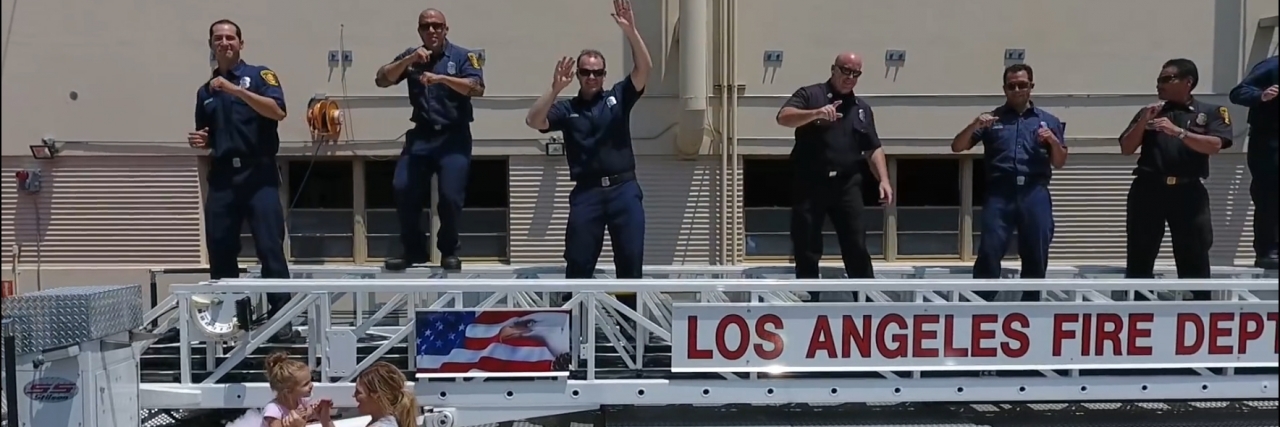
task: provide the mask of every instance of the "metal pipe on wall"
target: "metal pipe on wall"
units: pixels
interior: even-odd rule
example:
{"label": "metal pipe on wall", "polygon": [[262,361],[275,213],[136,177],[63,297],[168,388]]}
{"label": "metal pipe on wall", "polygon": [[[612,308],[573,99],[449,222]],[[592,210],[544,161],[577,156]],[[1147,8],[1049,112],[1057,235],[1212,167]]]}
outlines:
{"label": "metal pipe on wall", "polygon": [[708,0],[679,0],[679,19],[678,17],[680,71],[679,92],[683,108],[677,135],[675,148],[676,154],[682,158],[689,159],[695,158],[700,152],[706,138],[708,97],[707,83],[708,77],[708,61],[707,48],[709,32],[709,23]]}
{"label": "metal pipe on wall", "polygon": [[718,121],[719,149],[721,156],[721,162],[719,173],[720,190],[718,201],[720,208],[720,231],[718,245],[720,249],[718,264],[723,265],[729,264],[731,252],[729,248],[734,244],[734,238],[730,232],[730,197],[733,197],[731,191],[736,191],[736,187],[729,187],[729,180],[730,173],[729,164],[729,147],[727,129],[730,105],[729,96],[728,70],[730,66],[728,56],[728,9],[723,1],[717,3],[716,18],[716,35],[718,63],[716,84],[719,89],[718,97],[720,102]]}
{"label": "metal pipe on wall", "polygon": [[730,170],[734,187],[732,194],[731,220],[732,256],[733,264],[739,264],[745,249],[742,225],[742,191],[740,159],[738,151],[738,136],[737,132],[738,116],[738,93],[737,89],[738,71],[737,55],[738,45],[738,0],[726,0],[729,9],[727,18],[728,26],[726,33],[728,37],[728,67],[729,71],[726,85],[729,89],[729,123],[727,132],[731,147],[729,154],[731,161]]}

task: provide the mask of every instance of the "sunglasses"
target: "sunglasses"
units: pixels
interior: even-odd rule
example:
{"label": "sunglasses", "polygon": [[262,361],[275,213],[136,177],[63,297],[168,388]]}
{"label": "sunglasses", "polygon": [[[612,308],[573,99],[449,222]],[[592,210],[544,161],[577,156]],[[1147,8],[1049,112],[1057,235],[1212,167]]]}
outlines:
{"label": "sunglasses", "polygon": [[1170,83],[1176,81],[1180,79],[1180,77],[1171,75],[1165,75],[1157,77],[1156,81],[1159,84],[1165,84]]}
{"label": "sunglasses", "polygon": [[860,77],[863,73],[862,71],[857,69],[853,69],[841,66],[834,66],[834,71],[846,77],[855,78]]}
{"label": "sunglasses", "polygon": [[421,23],[417,26],[419,31],[425,31],[429,30],[436,31],[441,31],[447,26],[443,23],[433,22],[428,22],[426,23]]}
{"label": "sunglasses", "polygon": [[602,69],[591,69],[579,68],[577,71],[577,75],[584,78],[591,77],[604,77],[606,74],[606,70]]}
{"label": "sunglasses", "polygon": [[1033,87],[1033,84],[1028,82],[1015,82],[1011,83],[1007,83],[1003,86],[1005,90],[1013,91],[1018,90],[1027,90]]}

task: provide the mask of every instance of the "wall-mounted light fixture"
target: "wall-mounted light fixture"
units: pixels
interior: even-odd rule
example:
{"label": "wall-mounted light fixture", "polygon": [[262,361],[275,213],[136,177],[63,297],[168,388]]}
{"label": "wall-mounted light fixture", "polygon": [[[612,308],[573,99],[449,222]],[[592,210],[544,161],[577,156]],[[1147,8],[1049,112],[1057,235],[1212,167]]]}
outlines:
{"label": "wall-mounted light fixture", "polygon": [[40,144],[29,145],[29,147],[33,157],[38,160],[47,160],[55,158],[59,154],[60,150],[56,145],[56,141],[52,138],[43,138]]}

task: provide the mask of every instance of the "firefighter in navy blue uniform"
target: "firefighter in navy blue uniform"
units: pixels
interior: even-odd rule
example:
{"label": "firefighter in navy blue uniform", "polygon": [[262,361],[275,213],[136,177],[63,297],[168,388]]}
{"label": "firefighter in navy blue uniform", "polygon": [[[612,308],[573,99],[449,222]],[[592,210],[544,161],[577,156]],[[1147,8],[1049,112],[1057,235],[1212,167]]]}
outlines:
{"label": "firefighter in navy blue uniform", "polygon": [[[951,145],[952,151],[957,153],[969,150],[978,144],[983,144],[986,169],[987,194],[982,213],[982,233],[973,278],[991,279],[1000,278],[1001,263],[1015,231],[1017,235],[1022,278],[1046,278],[1049,250],[1054,233],[1054,224],[1049,184],[1052,170],[1064,167],[1068,155],[1064,137],[1065,125],[1055,116],[1031,103],[1031,93],[1034,86],[1034,71],[1029,65],[1016,64],[1004,69],[1003,82],[1006,103],[990,112],[981,114],[954,138]],[[1040,301],[1040,293],[1023,291],[1022,301]],[[996,292],[980,291],[978,295],[990,301],[994,299]]]}
{"label": "firefighter in navy blue uniform", "polygon": [[[794,168],[790,234],[793,246],[797,279],[819,279],[819,262],[823,254],[822,227],[829,214],[836,232],[846,272],[849,278],[874,278],[874,271],[865,240],[866,229],[862,219],[865,208],[863,204],[862,183],[868,168],[879,182],[879,200],[886,205],[892,202],[892,190],[889,183],[886,163],[871,107],[853,93],[862,72],[862,59],[855,54],[845,53],[837,56],[830,68],[830,78],[825,82],[802,87],[791,96],[777,114],[776,121],[779,125],[795,129],[795,144],[790,156]],[[822,301],[823,293],[814,293],[814,301]]]}
{"label": "firefighter in navy blue uniform", "polygon": [[437,233],[437,246],[441,255],[441,266],[448,270],[460,270],[458,223],[464,205],[472,152],[472,137],[470,124],[474,120],[472,98],[482,96],[485,89],[480,55],[447,40],[448,27],[444,14],[436,9],[427,9],[418,16],[418,32],[423,44],[406,50],[378,71],[375,82],[378,87],[389,87],[407,80],[414,127],[405,133],[406,141],[396,167],[393,180],[403,253],[401,257],[385,260],[386,269],[396,271],[427,262],[429,257],[421,216],[423,208],[429,199],[429,185],[434,174],[437,180],[439,196],[436,212],[441,224]]}
{"label": "firefighter in navy blue uniform", "polygon": [[[1135,116],[1120,138],[1121,152],[1127,156],[1141,151],[1126,203],[1127,261],[1126,278],[1153,278],[1155,263],[1167,224],[1170,230],[1178,278],[1210,279],[1210,252],[1213,236],[1209,196],[1202,180],[1209,176],[1209,157],[1233,145],[1230,117],[1227,108],[1197,100],[1190,94],[1198,82],[1198,69],[1190,59],[1173,59],[1165,63],[1157,79],[1157,89],[1160,101],[1142,108]],[[1209,291],[1193,291],[1193,299],[1210,300]]]}
{"label": "firefighter in navy blue uniform", "polygon": [[1280,235],[1277,222],[1280,215],[1280,135],[1280,102],[1277,98],[1280,75],[1280,61],[1277,56],[1271,56],[1255,66],[1250,72],[1230,93],[1230,99],[1233,103],[1250,108],[1248,119],[1250,127],[1247,151],[1248,166],[1252,177],[1250,191],[1255,208],[1253,227],[1254,237],[1255,267],[1273,270],[1280,268],[1280,260],[1277,252],[1280,247]]}
{"label": "firefighter in navy blue uniform", "polygon": [[[240,230],[247,218],[264,278],[291,278],[282,245],[285,237],[284,212],[279,195],[279,175],[276,158],[279,146],[278,122],[286,117],[286,105],[278,77],[270,68],[248,64],[239,59],[243,43],[239,26],[226,19],[211,24],[209,41],[217,62],[212,79],[198,89],[195,110],[195,131],[188,134],[191,147],[209,149],[211,158],[207,178],[205,213],[206,238],[212,280],[239,277]],[[274,315],[289,299],[288,293],[268,293],[269,314]]]}
{"label": "firefighter in navy blue uniform", "polygon": [[[642,277],[645,228],[643,193],[635,175],[636,164],[630,130],[630,113],[644,91],[653,65],[647,47],[635,27],[630,2],[616,0],[614,18],[631,46],[634,64],[630,74],[608,89],[603,86],[606,70],[605,57],[597,50],[584,50],[577,58],[563,57],[556,66],[551,89],[537,100],[528,112],[525,124],[544,133],[558,131],[563,133],[570,176],[575,185],[569,196],[570,209],[565,242],[566,277],[572,279],[592,278],[603,247],[604,234],[607,228],[611,239],[617,278],[637,279]],[[572,83],[575,73],[580,86],[579,94],[571,99],[556,101],[557,95]],[[634,295],[619,295],[619,300],[634,307]]]}

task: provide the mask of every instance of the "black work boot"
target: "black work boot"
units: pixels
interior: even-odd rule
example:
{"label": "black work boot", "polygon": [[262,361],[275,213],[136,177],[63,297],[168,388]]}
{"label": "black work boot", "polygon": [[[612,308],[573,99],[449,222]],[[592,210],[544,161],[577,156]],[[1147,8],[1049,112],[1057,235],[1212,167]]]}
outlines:
{"label": "black work boot", "polygon": [[1256,268],[1260,268],[1266,270],[1276,270],[1280,269],[1280,258],[1275,250],[1266,255],[1256,258],[1254,265]]}
{"label": "black work boot", "polygon": [[427,260],[423,259],[415,259],[407,257],[401,258],[388,258],[384,263],[384,268],[389,271],[403,271],[414,265],[427,263]]}
{"label": "black work boot", "polygon": [[441,268],[447,271],[460,271],[462,268],[462,263],[458,257],[450,255],[442,257]]}

